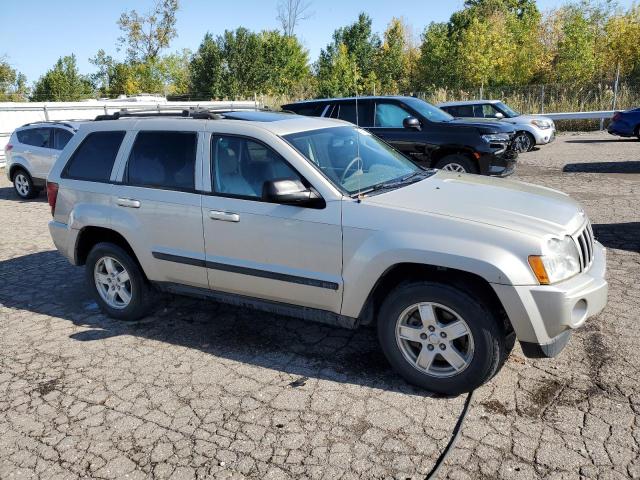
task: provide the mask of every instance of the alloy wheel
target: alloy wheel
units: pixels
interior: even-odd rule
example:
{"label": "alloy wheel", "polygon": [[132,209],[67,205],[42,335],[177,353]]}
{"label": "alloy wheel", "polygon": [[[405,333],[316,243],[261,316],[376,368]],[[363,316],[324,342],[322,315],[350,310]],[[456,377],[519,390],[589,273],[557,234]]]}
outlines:
{"label": "alloy wheel", "polygon": [[519,153],[523,153],[529,151],[531,147],[531,140],[526,133],[520,133],[514,138],[513,143],[514,149]]}
{"label": "alloy wheel", "polygon": [[117,309],[123,309],[127,307],[131,301],[132,297],[132,288],[129,274],[123,265],[116,259],[110,256],[104,256],[97,261],[94,268],[94,279],[97,290],[102,299],[106,302],[109,307]]}
{"label": "alloy wheel", "polygon": [[461,164],[457,163],[449,163],[444,166],[443,166],[442,170],[455,172],[460,173],[466,173],[466,169]]}
{"label": "alloy wheel", "polygon": [[18,173],[14,178],[14,184],[15,188],[19,195],[23,197],[27,197],[30,192],[30,188],[29,181],[26,176],[22,173]]}
{"label": "alloy wheel", "polygon": [[466,321],[458,314],[451,309],[443,305],[429,302],[423,302],[409,307],[400,314],[396,323],[396,341],[405,359],[415,368],[424,374],[440,378],[452,377],[464,371],[471,363],[474,353],[474,345],[472,333]]}

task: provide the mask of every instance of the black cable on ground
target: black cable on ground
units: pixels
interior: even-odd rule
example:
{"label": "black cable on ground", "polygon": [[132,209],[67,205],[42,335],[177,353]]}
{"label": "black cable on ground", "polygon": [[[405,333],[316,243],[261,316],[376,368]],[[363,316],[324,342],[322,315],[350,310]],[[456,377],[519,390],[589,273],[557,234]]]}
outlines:
{"label": "black cable on ground", "polygon": [[464,421],[467,415],[475,390],[472,390],[467,396],[461,413],[457,421],[448,444],[442,452],[430,472],[426,475],[425,480],[435,479],[442,465],[446,460],[453,449],[458,439]]}

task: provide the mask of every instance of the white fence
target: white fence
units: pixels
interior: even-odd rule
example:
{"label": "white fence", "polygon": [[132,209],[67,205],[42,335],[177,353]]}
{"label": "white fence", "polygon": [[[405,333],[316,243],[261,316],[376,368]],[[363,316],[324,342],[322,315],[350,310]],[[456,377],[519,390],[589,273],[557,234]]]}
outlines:
{"label": "white fence", "polygon": [[4,166],[4,149],[12,133],[16,128],[25,124],[39,121],[70,120],[93,120],[97,115],[113,113],[124,108],[133,108],[137,109],[146,108],[154,109],[164,107],[169,107],[177,109],[199,107],[226,109],[238,109],[260,107],[259,101],[238,101],[232,102],[228,101],[190,102],[168,102],[162,99],[154,101],[132,99],[113,101],[56,102],[47,103],[37,102],[0,102],[0,167]]}

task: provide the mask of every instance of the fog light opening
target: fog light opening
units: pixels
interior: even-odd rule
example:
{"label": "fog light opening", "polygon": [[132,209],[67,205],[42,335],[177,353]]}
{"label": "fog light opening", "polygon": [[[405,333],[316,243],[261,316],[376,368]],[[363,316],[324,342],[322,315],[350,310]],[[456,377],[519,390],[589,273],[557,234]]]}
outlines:
{"label": "fog light opening", "polygon": [[585,319],[587,314],[588,306],[588,302],[584,299],[580,299],[574,306],[572,312],[572,325],[577,326],[581,324]]}

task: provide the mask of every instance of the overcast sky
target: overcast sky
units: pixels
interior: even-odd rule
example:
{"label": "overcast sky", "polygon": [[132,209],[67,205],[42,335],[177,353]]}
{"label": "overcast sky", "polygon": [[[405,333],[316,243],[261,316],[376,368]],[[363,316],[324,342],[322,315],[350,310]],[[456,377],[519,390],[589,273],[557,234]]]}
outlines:
{"label": "overcast sky", "polygon": [[[4,0],[2,8],[2,26],[0,30],[0,56],[4,56],[13,67],[26,74],[30,84],[52,66],[59,57],[75,53],[81,73],[90,73],[95,69],[87,60],[101,48],[117,57],[123,54],[116,51],[116,41],[119,35],[116,22],[122,11],[134,9],[144,13],[153,4],[153,0],[67,0],[63,1],[39,0]],[[369,0],[365,1],[345,0],[311,0],[313,16],[300,25],[297,31],[298,36],[309,51],[311,62],[316,59],[320,51],[330,40],[334,29],[354,21],[360,11],[365,11],[372,17],[374,30],[381,33],[393,16],[403,17],[413,28],[417,36],[431,21],[447,21],[452,12],[461,8],[464,0]],[[177,26],[178,36],[172,43],[170,51],[186,48],[196,50],[207,30],[215,35],[242,25],[253,30],[274,29],[279,27],[276,17],[277,0],[181,0]],[[565,0],[538,0],[542,11],[563,5]],[[633,0],[620,0],[620,5],[629,6]]]}

